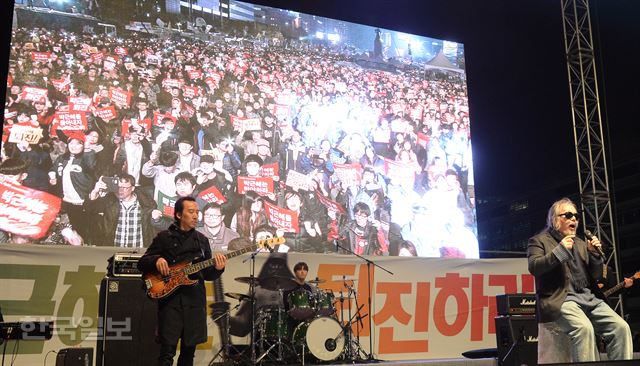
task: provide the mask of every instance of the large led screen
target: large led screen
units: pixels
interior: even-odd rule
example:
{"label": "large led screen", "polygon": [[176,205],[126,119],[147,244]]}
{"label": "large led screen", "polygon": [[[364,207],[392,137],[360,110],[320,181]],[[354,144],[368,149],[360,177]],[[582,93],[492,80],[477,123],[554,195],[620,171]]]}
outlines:
{"label": "large led screen", "polygon": [[140,247],[147,247],[157,232],[172,225],[174,201],[183,196],[194,196],[201,210],[198,230],[205,233],[214,249],[231,250],[275,234],[286,239],[274,249],[278,251],[478,258],[469,111],[462,44],[241,2],[195,1],[29,1],[15,6],[2,141],[0,228],[3,242]]}

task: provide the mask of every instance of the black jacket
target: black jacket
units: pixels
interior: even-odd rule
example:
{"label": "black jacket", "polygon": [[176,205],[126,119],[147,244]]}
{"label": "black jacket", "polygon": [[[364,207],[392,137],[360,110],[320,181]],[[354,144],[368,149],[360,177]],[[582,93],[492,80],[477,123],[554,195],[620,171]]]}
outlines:
{"label": "black jacket", "polygon": [[[557,320],[560,315],[560,309],[567,296],[570,278],[570,270],[567,263],[562,263],[552,251],[562,239],[562,235],[554,230],[546,230],[529,239],[527,252],[529,272],[535,276],[537,317],[540,324]],[[601,293],[596,286],[596,282],[602,275],[602,259],[597,255],[590,253],[587,249],[587,243],[575,236],[573,248],[575,252],[584,263],[592,292],[601,298]]]}
{"label": "black jacket", "polygon": [[[204,280],[214,280],[220,276],[224,270],[217,270],[212,266],[191,276],[198,279],[198,283],[192,286],[182,286],[166,298],[159,300],[158,309],[158,339],[161,344],[176,345],[182,335],[182,343],[190,347],[207,341],[206,298]],[[138,263],[138,267],[143,273],[156,272],[156,262],[160,257],[165,258],[170,266],[187,261],[198,262],[212,257],[211,251],[208,240],[204,235],[194,230],[183,232],[174,224],[166,230],[159,233],[153,240],[151,245]]]}

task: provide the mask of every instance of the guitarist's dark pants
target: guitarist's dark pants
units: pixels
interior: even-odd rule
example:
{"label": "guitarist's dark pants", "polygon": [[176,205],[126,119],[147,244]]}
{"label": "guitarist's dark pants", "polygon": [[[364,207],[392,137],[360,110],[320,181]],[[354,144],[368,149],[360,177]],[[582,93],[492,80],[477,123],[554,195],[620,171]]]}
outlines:
{"label": "guitarist's dark pants", "polygon": [[[162,344],[160,350],[159,362],[159,366],[172,366],[177,347],[174,345],[170,345]],[[187,346],[181,345],[177,366],[192,366],[195,354],[196,346]]]}

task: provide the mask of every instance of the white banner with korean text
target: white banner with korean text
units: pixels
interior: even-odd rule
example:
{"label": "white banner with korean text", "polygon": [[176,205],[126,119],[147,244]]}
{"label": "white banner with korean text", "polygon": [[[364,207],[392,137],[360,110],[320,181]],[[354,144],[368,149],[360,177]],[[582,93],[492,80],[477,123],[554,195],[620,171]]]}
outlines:
{"label": "white banner with korean text", "polygon": [[[373,351],[375,358],[385,360],[459,358],[464,351],[496,347],[494,318],[496,314],[495,296],[503,293],[534,292],[534,279],[528,273],[525,259],[494,259],[476,260],[404,257],[369,257],[392,274],[373,267],[368,277],[366,263],[356,257],[345,255],[288,253],[276,254],[261,253],[256,258],[255,276],[290,275],[296,262],[303,261],[309,265],[308,279],[320,278],[326,281],[318,285],[323,292],[332,292],[339,299],[341,290],[345,297],[350,286],[355,292],[355,297],[343,303],[344,310],[336,299],[334,304],[336,311],[335,320],[346,319],[350,306],[353,315],[361,306],[362,328],[352,324],[354,332],[359,330],[359,342],[365,352],[369,351],[369,320],[373,319]],[[23,341],[18,349],[17,364],[41,364],[47,351],[70,347],[96,347],[97,336],[99,287],[106,270],[107,260],[120,248],[43,246],[0,244],[0,305],[6,321],[55,320],[54,338],[47,341]],[[250,275],[251,261],[243,262],[249,255],[245,254],[230,260],[222,277],[225,292],[249,294],[249,286],[233,279]],[[220,344],[217,326],[209,317],[209,341],[198,346],[196,365],[207,365],[218,351]],[[212,285],[207,283],[207,301],[212,304],[214,297]],[[232,342],[247,345],[248,337],[233,337]],[[373,312],[368,309],[369,282],[371,286]],[[232,311],[231,316],[240,319],[241,308]],[[226,298],[233,310],[238,300]]]}

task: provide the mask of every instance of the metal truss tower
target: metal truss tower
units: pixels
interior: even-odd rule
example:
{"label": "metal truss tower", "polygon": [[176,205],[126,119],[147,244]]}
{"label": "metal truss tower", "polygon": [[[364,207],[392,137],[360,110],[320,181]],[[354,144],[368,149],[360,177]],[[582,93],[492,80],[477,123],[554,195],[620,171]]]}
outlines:
{"label": "metal truss tower", "polygon": [[[582,221],[584,228],[591,230],[603,243],[606,256],[605,263],[616,272],[616,282],[621,281],[618,269],[617,244],[615,237],[608,171],[597,78],[589,5],[589,0],[561,0],[565,47],[571,103],[572,121],[573,122],[579,185],[581,201]],[[618,297],[615,309],[623,316],[622,300]]]}

